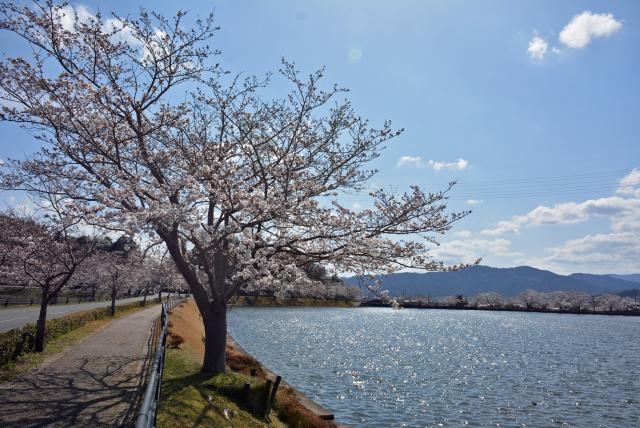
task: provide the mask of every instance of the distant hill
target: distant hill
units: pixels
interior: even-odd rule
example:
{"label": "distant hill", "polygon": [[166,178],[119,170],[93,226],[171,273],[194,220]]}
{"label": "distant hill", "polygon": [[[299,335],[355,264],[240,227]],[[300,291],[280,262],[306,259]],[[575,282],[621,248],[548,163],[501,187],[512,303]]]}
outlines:
{"label": "distant hill", "polygon": [[640,274],[629,274],[625,275],[609,274],[608,276],[624,280],[633,282],[640,283]]}
{"label": "distant hill", "polygon": [[[635,283],[607,275],[575,274],[567,276],[556,274],[552,272],[527,266],[511,268],[497,268],[485,266],[474,266],[463,270],[454,272],[404,273],[396,273],[379,277],[382,282],[382,288],[388,290],[393,296],[428,296],[439,297],[460,294],[470,296],[483,292],[496,292],[506,297],[512,297],[528,289],[532,289],[543,292],[558,291],[583,291],[591,294],[614,293],[634,288]],[[357,285],[357,280],[353,278],[342,278],[348,283]]]}
{"label": "distant hill", "polygon": [[598,287],[602,287],[603,291],[619,291],[628,289],[637,285],[633,282],[608,275],[602,275],[579,273],[575,273],[568,276],[568,277],[588,282]]}
{"label": "distant hill", "polygon": [[629,297],[633,299],[638,299],[640,302],[640,288],[635,288],[637,289],[632,289],[626,290],[616,293],[617,294],[622,297]]}

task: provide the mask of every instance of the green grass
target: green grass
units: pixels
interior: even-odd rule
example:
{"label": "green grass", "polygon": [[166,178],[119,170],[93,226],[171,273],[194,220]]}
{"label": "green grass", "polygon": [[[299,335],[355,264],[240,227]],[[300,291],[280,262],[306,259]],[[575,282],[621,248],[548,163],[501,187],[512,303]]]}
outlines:
{"label": "green grass", "polygon": [[[138,304],[128,304],[116,306],[116,315],[113,317],[110,316],[87,322],[83,325],[46,342],[44,351],[39,353],[37,352],[27,352],[19,356],[16,361],[0,366],[0,381],[4,381],[12,379],[17,376],[28,371],[37,365],[41,364],[49,358],[57,354],[65,351],[92,333],[104,327],[112,321],[153,306],[157,301],[157,299],[150,299],[144,308]],[[74,313],[66,316],[66,317],[77,316],[78,313]],[[105,308],[98,308],[91,311],[101,310]],[[62,317],[56,320],[66,318]]]}
{"label": "green grass", "polygon": [[231,426],[235,428],[256,427],[287,427],[272,414],[269,421],[262,418],[253,409],[253,404],[242,404],[241,395],[244,383],[252,383],[252,391],[257,391],[256,396],[260,396],[259,392],[265,381],[234,372],[229,372],[213,376],[201,373],[201,358],[197,352],[189,352],[187,345],[182,349],[168,349],[162,385],[161,398],[157,420],[158,427],[226,427]]}

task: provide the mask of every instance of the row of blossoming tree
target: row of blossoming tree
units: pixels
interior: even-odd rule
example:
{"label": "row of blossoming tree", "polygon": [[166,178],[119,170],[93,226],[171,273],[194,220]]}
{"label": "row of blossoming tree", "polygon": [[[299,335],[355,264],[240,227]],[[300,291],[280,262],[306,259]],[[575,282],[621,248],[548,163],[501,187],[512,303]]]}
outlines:
{"label": "row of blossoming tree", "polygon": [[80,232],[77,222],[70,222],[68,218],[52,215],[61,211],[48,206],[44,215],[38,216],[19,215],[14,212],[0,213],[0,284],[4,287],[19,288],[38,290],[40,308],[36,331],[35,351],[43,351],[45,344],[45,328],[48,306],[55,301],[63,290],[71,288],[79,295],[86,295],[91,301],[107,294],[111,299],[111,314],[115,315],[117,298],[121,295],[131,296],[143,294],[145,304],[147,294],[163,289],[175,290],[181,288],[181,282],[173,264],[156,257],[146,257],[139,249],[132,246],[130,237],[121,237],[113,242],[108,236]]}
{"label": "row of blossoming tree", "polygon": [[640,312],[640,293],[634,297],[627,297],[612,293],[594,294],[578,291],[566,291],[540,292],[533,290],[527,290],[514,297],[506,297],[494,292],[479,293],[469,298],[460,295],[456,296],[448,296],[439,298],[421,297],[410,301],[419,306],[469,307],[476,308],[525,310],[540,311],[591,312]]}
{"label": "row of blossoming tree", "polygon": [[430,193],[413,186],[407,194],[372,189],[370,207],[357,211],[340,204],[338,197],[368,188],[375,171],[366,165],[378,157],[385,144],[401,134],[387,122],[376,128],[356,113],[338,86],[321,87],[322,69],[303,78],[292,63],[284,61],[276,77],[290,88],[282,97],[266,98],[273,76],[243,77],[229,73],[213,62],[218,52],[209,46],[217,30],[212,15],[190,21],[182,11],[170,18],[142,10],[136,17],[104,16],[44,0],[28,5],[5,3],[0,8],[0,27],[28,45],[28,55],[3,59],[0,65],[0,97],[3,101],[2,120],[21,124],[40,142],[41,148],[26,159],[8,161],[0,178],[3,188],[30,192],[35,198],[51,194],[84,223],[163,243],[194,297],[205,326],[204,372],[222,372],[225,368],[227,304],[240,289],[282,292],[310,281],[304,270],[311,263],[322,263],[336,270],[364,274],[387,273],[403,268],[442,270],[448,268],[429,257],[428,248],[468,212],[446,213],[447,188]]}

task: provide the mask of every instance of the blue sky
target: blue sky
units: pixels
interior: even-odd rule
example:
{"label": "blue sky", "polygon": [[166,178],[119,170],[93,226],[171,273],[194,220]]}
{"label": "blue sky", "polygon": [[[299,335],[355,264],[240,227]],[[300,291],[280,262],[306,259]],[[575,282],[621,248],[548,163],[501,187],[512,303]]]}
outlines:
{"label": "blue sky", "polygon": [[[171,15],[179,7],[202,15],[214,8],[220,30],[213,43],[223,54],[217,59],[228,69],[257,75],[278,68],[281,56],[293,60],[304,73],[326,65],[326,81],[350,88],[349,96],[358,112],[378,124],[387,119],[406,130],[374,164],[381,171],[371,185],[403,189],[411,183],[437,189],[450,180],[459,180],[450,204],[453,210],[473,208],[473,214],[458,224],[433,253],[448,262],[467,261],[483,255],[483,263],[495,266],[531,265],[559,272],[627,273],[640,271],[640,169],[640,98],[640,3],[635,1],[604,2],[576,1],[230,1],[196,1],[110,2],[99,7],[103,12],[134,13],[140,5]],[[0,157],[22,156],[34,148],[27,133],[1,123]],[[21,53],[11,37],[0,33],[0,47],[8,54]],[[355,207],[367,205],[364,195],[342,200]],[[79,2],[93,12],[98,11],[98,2]],[[21,201],[4,195],[6,205]],[[271,90],[277,95],[283,88],[276,83]]]}

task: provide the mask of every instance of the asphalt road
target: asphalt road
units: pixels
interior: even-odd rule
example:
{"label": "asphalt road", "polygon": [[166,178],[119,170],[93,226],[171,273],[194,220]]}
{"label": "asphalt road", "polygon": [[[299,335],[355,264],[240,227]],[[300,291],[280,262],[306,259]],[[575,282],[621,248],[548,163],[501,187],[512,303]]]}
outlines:
{"label": "asphalt road", "polygon": [[[10,307],[0,309],[0,332],[4,332],[16,328],[21,327],[27,324],[36,322],[39,314],[39,306],[34,304],[32,307]],[[108,301],[90,302],[71,304],[62,304],[52,305],[48,307],[47,315],[47,319],[51,319],[60,317],[70,313],[100,307],[110,306],[111,302],[109,299]],[[144,299],[141,297],[133,297],[135,298],[121,299],[117,300],[117,305]],[[150,295],[146,298],[150,300],[155,299],[158,295]]]}

